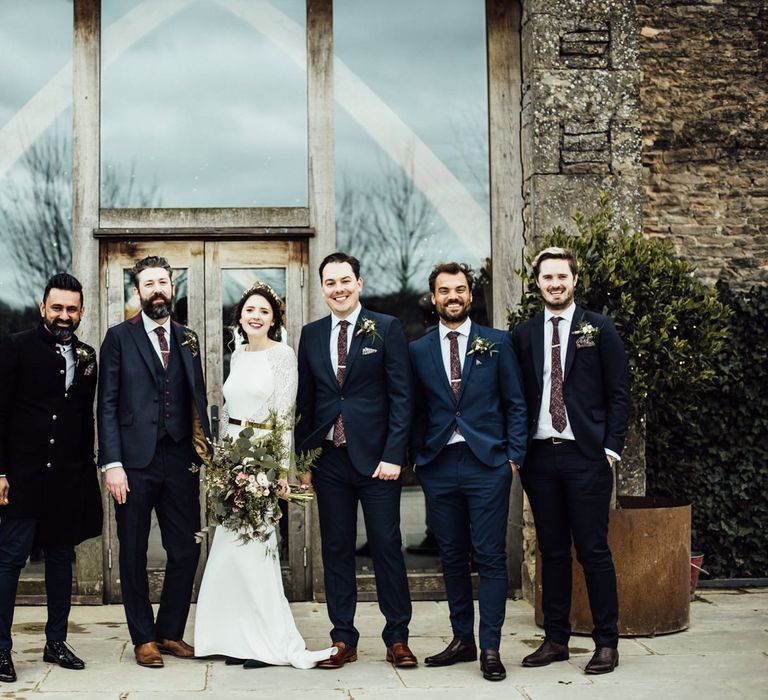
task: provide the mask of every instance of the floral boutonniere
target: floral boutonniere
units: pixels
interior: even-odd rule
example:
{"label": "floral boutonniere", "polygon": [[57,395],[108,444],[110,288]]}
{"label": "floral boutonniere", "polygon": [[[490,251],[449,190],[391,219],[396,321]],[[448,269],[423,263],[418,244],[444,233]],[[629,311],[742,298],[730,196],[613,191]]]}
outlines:
{"label": "floral boutonniere", "polygon": [[466,354],[468,355],[477,354],[475,355],[487,354],[491,356],[498,351],[497,347],[500,343],[493,343],[488,339],[477,335],[473,340]]}
{"label": "floral boutonniere", "polygon": [[192,357],[196,357],[199,353],[199,343],[197,334],[189,328],[184,328],[182,346],[187,346],[190,350]]}
{"label": "floral boutonniere", "polygon": [[360,321],[359,327],[355,335],[360,336],[361,335],[372,340],[381,339],[381,336],[379,335],[377,322],[373,319],[369,318],[362,318]]}
{"label": "floral boutonniere", "polygon": [[572,335],[576,336],[576,348],[593,347],[601,329],[600,328],[589,323],[586,319],[582,319],[572,333]]}
{"label": "floral boutonniere", "polygon": [[91,348],[84,345],[80,345],[75,349],[76,361],[76,366],[86,365],[84,371],[84,376],[89,376],[95,370],[95,361],[94,363],[95,351]]}

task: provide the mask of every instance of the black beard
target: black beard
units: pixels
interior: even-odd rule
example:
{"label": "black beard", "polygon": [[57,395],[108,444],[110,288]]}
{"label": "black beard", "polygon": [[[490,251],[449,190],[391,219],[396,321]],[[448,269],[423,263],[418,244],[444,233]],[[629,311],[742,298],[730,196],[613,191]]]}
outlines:
{"label": "black beard", "polygon": [[446,310],[447,305],[444,307],[436,307],[437,314],[444,321],[453,323],[458,322],[463,322],[469,315],[471,308],[471,304],[467,304],[461,308],[458,312],[450,312]]}
{"label": "black beard", "polygon": [[[166,318],[171,315],[173,304],[172,298],[168,299],[160,293],[156,293],[148,298],[142,298],[141,303],[142,309],[147,316],[154,320],[160,320]],[[160,304],[153,303],[158,299],[162,299],[164,303]]]}
{"label": "black beard", "polygon": [[44,324],[48,331],[55,337],[57,341],[63,344],[71,342],[73,333],[79,325],[70,320],[64,322],[56,320],[52,321],[52,322],[45,318]]}

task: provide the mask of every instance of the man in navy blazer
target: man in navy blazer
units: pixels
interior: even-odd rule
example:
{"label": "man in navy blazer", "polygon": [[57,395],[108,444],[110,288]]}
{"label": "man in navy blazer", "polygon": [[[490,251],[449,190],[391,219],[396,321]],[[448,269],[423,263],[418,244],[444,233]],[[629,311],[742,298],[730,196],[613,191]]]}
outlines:
{"label": "man in navy blazer", "polygon": [[454,639],[445,650],[424,660],[427,666],[445,666],[477,659],[470,565],[470,555],[473,550],[480,577],[479,610],[480,666],[485,679],[497,682],[507,676],[498,652],[507,596],[506,535],[510,490],[513,474],[523,463],[527,442],[526,411],[520,371],[508,333],[474,324],[468,317],[471,308],[473,277],[469,266],[453,262],[436,266],[429,277],[430,294],[440,320],[437,328],[409,345],[414,384],[415,410],[411,455],[429,507],[430,524],[439,545]]}
{"label": "man in navy blazer", "polygon": [[618,603],[615,572],[607,540],[609,507],[613,481],[613,463],[620,458],[630,415],[629,373],[623,344],[610,318],[586,310],[574,304],[574,292],[578,279],[577,261],[571,252],[560,248],[546,248],[534,259],[533,272],[546,309],[513,330],[513,343],[523,371],[529,415],[531,440],[526,467],[520,474],[532,509],[542,561],[542,586],[545,639],[540,648],[522,661],[524,666],[540,666],[568,658],[569,620],[572,586],[571,540],[584,571],[594,624],[593,635],[596,651],[584,670],[589,674],[611,673],[618,664]]}
{"label": "man in navy blazer", "polygon": [[[210,437],[199,343],[196,333],[170,319],[173,300],[172,268],[164,258],[151,256],[137,262],[132,271],[136,293],[141,300],[142,312],[108,330],[101,347],[98,404],[99,459],[107,488],[116,501],[115,510],[120,551],[119,563],[123,602],[138,665],[153,667],[163,667],[161,652],[189,659],[195,652],[182,638],[188,614],[199,552],[194,533],[200,530],[199,476],[189,470],[192,463],[199,463],[207,448],[205,440]],[[152,508],[156,514],[168,560],[156,621],[148,598],[147,553]]]}
{"label": "man in navy blazer", "polygon": [[357,598],[355,559],[358,501],[362,506],[375,574],[379,606],[386,620],[383,636],[387,661],[400,668],[417,666],[417,660],[407,645],[411,605],[403,554],[400,527],[401,468],[404,464],[412,411],[412,399],[406,342],[398,319],[362,308],[359,299],[363,284],[357,259],[339,251],[326,257],[319,266],[322,294],[332,314],[303,327],[299,346],[296,442],[299,452],[322,447],[322,452],[310,478],[317,495],[327,606],[332,625],[331,638],[338,651],[318,668],[337,668],[356,660],[359,634],[353,623]]}

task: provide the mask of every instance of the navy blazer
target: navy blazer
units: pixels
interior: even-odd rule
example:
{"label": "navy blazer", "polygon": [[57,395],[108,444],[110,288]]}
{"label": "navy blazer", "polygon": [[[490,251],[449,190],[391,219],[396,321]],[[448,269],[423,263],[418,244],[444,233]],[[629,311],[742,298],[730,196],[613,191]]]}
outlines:
{"label": "navy blazer", "polygon": [[[108,329],[101,346],[97,412],[99,453],[99,464],[103,465],[113,462],[121,462],[125,468],[145,468],[151,461],[156,450],[158,405],[162,389],[158,382],[152,350],[140,314]],[[205,438],[210,440],[211,436],[207,412],[207,401],[198,338],[193,331],[174,321],[170,327],[179,349],[184,371],[193,401],[190,411],[191,439],[200,455],[200,436],[196,434],[196,424],[201,427]]]}
{"label": "navy blazer", "polygon": [[[404,465],[412,412],[412,395],[406,342],[399,319],[362,308],[352,334],[344,380],[340,387],[334,372],[330,356],[331,317],[327,316],[305,326],[302,330],[298,352],[298,374],[296,444],[299,452],[319,448],[339,413],[343,416],[348,454],[353,465],[361,474],[372,475],[381,461]],[[370,319],[376,323],[378,338],[358,334],[362,321]]]}
{"label": "navy blazer", "polygon": [[[624,445],[630,414],[630,381],[624,346],[611,319],[576,306],[571,325],[571,332],[568,339],[563,380],[563,393],[569,421],[579,448],[586,457],[597,460],[605,458],[605,447],[620,455]],[[544,316],[543,311],[513,330],[513,343],[522,367],[529,413],[530,435],[535,435],[542,400],[544,351]],[[575,330],[582,320],[599,329],[590,346],[577,347]]]}
{"label": "navy blazer", "polygon": [[411,460],[418,466],[432,461],[444,447],[458,425],[469,448],[478,459],[489,466],[497,467],[510,461],[523,465],[527,445],[526,407],[522,386],[522,374],[513,350],[509,333],[472,323],[467,348],[468,353],[475,338],[482,337],[494,343],[493,352],[466,354],[458,400],[454,397],[444,365],[440,345],[440,335],[437,329],[412,342],[409,349],[414,380],[415,417],[411,443]]}

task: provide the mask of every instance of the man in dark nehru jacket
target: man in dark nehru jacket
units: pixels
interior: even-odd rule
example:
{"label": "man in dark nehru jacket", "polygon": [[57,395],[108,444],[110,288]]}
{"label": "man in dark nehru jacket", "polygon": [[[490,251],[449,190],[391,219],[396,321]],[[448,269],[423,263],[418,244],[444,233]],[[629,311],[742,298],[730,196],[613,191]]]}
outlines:
{"label": "man in dark nehru jacket", "polygon": [[67,669],[84,669],[84,663],[65,644],[71,600],[74,545],[101,533],[102,521],[101,499],[94,457],[94,431],[93,406],[97,375],[95,350],[74,336],[84,311],[82,285],[71,274],[59,273],[48,280],[40,307],[42,321],[37,328],[6,336],[0,344],[0,546],[0,682],[14,682],[17,678],[11,655],[11,631],[17,585],[22,568],[36,543],[42,546],[45,560],[45,581],[48,611],[43,659]]}

